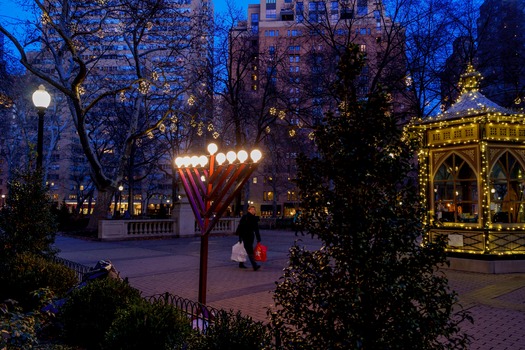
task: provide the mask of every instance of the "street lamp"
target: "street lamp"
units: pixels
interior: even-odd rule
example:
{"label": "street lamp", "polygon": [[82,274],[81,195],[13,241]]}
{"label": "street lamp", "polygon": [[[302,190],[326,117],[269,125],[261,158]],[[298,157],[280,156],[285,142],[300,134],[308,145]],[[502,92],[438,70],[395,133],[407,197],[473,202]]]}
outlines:
{"label": "street lamp", "polygon": [[119,209],[119,214],[121,214],[122,202],[122,192],[124,188],[122,185],[119,185],[118,189],[119,191],[119,206],[118,211]]}
{"label": "street lamp", "polygon": [[49,107],[51,101],[51,97],[49,93],[45,89],[44,85],[40,85],[38,89],[34,92],[32,96],[32,100],[34,104],[37,109],[38,118],[38,127],[37,150],[37,154],[36,167],[38,171],[42,170],[43,143],[43,137],[44,117],[46,109]]}
{"label": "street lamp", "polygon": [[1,195],[2,201],[2,207],[6,206],[5,205],[5,199],[6,195],[4,194]]}
{"label": "street lamp", "polygon": [[80,193],[80,197],[78,201],[77,200],[78,204],[76,204],[80,206],[80,208],[79,212],[82,216],[84,213],[84,186],[82,185],[79,186]]}
{"label": "street lamp", "polygon": [[257,162],[261,159],[262,155],[259,150],[252,150],[250,154],[251,161],[248,161],[248,153],[243,150],[238,152],[230,151],[226,153],[217,153],[218,147],[212,143],[208,145],[209,155],[177,157],[175,163],[190,204],[201,232],[200,268],[199,285],[199,303],[206,304],[207,261],[208,251],[208,235],[219,220],[237,194],[241,191],[244,185],[257,166]]}

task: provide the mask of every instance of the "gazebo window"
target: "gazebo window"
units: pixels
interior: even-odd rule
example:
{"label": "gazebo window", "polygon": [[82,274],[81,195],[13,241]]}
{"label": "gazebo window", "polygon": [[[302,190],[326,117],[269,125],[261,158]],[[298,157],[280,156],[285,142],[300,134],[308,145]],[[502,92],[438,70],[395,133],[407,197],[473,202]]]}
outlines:
{"label": "gazebo window", "polygon": [[525,172],[522,166],[510,152],[505,152],[494,165],[490,175],[490,197],[491,199],[490,206],[492,222],[503,223],[521,223],[525,222],[524,200],[525,180]]}
{"label": "gazebo window", "polygon": [[437,171],[433,179],[434,197],[434,211],[438,219],[444,222],[467,222],[474,223],[478,222],[479,214],[478,186],[476,174],[466,161],[458,155],[452,154],[444,161]]}

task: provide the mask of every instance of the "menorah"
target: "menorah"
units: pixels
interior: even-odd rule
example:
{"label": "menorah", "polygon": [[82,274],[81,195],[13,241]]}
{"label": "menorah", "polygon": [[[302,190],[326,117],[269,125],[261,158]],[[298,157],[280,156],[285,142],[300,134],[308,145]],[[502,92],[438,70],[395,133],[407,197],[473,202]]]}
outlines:
{"label": "menorah", "polygon": [[204,155],[177,157],[175,161],[183,186],[201,233],[200,265],[199,280],[199,289],[198,302],[206,304],[207,270],[208,244],[208,236],[235,197],[241,190],[257,166],[257,162],[261,159],[262,153],[258,150],[252,150],[250,154],[251,162],[248,161],[248,153],[243,150],[237,152],[231,151],[224,153],[217,153],[218,147],[212,142],[208,147],[209,156]]}

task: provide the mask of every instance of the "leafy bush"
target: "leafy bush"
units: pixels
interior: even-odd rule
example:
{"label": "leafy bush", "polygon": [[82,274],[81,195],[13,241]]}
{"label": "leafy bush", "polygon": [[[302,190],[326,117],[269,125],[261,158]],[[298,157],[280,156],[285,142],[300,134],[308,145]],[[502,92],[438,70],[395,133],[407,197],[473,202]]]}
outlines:
{"label": "leafy bush", "polygon": [[271,337],[266,326],[260,322],[255,322],[251,317],[243,316],[240,312],[234,313],[231,309],[229,312],[221,311],[207,329],[204,334],[198,334],[193,337],[188,345],[188,350],[239,350],[244,349],[249,350],[270,349]]}
{"label": "leafy bush", "polygon": [[0,276],[0,300],[4,300],[9,298],[17,300],[23,309],[29,311],[37,307],[38,299],[34,297],[33,292],[42,288],[49,288],[52,294],[60,296],[64,294],[78,282],[75,273],[70,269],[58,263],[52,261],[41,256],[29,253],[15,255],[10,261],[3,264]]}
{"label": "leafy bush", "polygon": [[109,329],[119,311],[128,307],[132,304],[139,303],[142,299],[139,291],[133,288],[126,282],[121,280],[110,278],[105,278],[89,282],[83,287],[75,290],[69,295],[68,299],[62,308],[59,317],[63,325],[63,337],[67,342],[84,346],[88,348],[100,349],[104,339],[105,334]]}
{"label": "leafy bush", "polygon": [[116,350],[151,349],[181,349],[192,330],[187,316],[171,305],[159,302],[151,303],[144,300],[124,309],[120,309],[117,313],[116,318],[105,337],[104,349]]}
{"label": "leafy bush", "polygon": [[38,171],[16,174],[16,180],[8,182],[8,189],[9,195],[6,199],[6,204],[0,212],[0,259],[17,254],[30,252],[38,254],[52,255],[56,253],[52,246],[57,230],[56,217],[52,212],[51,205],[52,201],[49,195],[47,187],[43,185],[41,175]]}
{"label": "leafy bush", "polygon": [[38,343],[37,332],[38,319],[34,312],[24,314],[21,307],[17,305],[16,301],[9,300],[4,303],[0,304],[0,349],[29,349]]}

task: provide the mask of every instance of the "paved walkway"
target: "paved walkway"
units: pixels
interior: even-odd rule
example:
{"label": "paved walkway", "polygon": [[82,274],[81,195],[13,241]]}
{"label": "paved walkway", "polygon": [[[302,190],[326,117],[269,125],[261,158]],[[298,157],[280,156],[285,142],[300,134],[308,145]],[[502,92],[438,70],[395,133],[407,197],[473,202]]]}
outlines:
{"label": "paved walkway", "polygon": [[[57,236],[56,247],[61,250],[59,256],[72,261],[89,266],[94,266],[98,260],[106,259],[110,260],[123,277],[127,277],[132,285],[142,291],[143,296],[149,296],[166,292],[197,301],[198,294],[200,237],[107,242],[93,241],[67,237]],[[451,287],[459,293],[460,301],[471,313],[475,321],[474,325],[466,325],[464,329],[475,338],[470,349],[489,350],[514,350],[525,349],[525,274],[504,274],[500,275],[472,273],[450,270],[446,271]],[[268,260],[259,271],[255,272],[251,269],[239,269],[235,262],[230,261],[231,246],[237,241],[235,236],[213,236],[209,238],[207,293],[207,304],[216,308],[238,310],[258,321],[266,321],[266,308],[272,306],[272,292],[287,263],[288,249],[296,238],[292,231],[261,230],[262,243],[268,246]],[[319,246],[319,242],[308,237],[299,237],[302,245],[313,250]]]}

